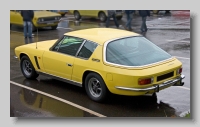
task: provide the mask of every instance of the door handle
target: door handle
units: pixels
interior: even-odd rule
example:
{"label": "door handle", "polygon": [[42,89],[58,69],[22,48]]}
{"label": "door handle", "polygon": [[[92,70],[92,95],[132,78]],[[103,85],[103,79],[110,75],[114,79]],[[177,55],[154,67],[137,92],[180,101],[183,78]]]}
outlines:
{"label": "door handle", "polygon": [[73,66],[73,65],[69,63],[66,64],[71,67]]}

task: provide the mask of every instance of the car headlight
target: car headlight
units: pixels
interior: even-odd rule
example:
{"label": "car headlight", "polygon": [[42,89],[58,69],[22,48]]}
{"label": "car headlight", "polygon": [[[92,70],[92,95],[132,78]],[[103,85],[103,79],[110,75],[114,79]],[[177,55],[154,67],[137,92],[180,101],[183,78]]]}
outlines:
{"label": "car headlight", "polygon": [[43,18],[39,18],[38,21],[39,22],[43,22],[45,20]]}

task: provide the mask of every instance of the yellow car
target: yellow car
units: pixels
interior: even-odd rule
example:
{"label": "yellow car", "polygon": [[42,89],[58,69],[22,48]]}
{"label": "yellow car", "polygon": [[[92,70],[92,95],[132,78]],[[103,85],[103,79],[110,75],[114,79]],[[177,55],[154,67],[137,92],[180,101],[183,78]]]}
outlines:
{"label": "yellow car", "polygon": [[39,74],[44,74],[75,85],[85,88],[87,94],[93,101],[101,102],[105,100],[109,92],[121,95],[136,96],[148,94],[153,94],[161,90],[171,86],[180,86],[184,85],[183,78],[185,77],[182,73],[182,63],[144,37],[134,32],[111,28],[89,28],[91,29],[86,29],[69,32],[63,35],[63,37],[57,40],[49,40],[20,46],[15,48],[15,58],[19,59],[22,73],[28,79],[33,79],[37,78]]}
{"label": "yellow car", "polygon": [[[106,21],[108,14],[107,15],[107,10],[69,10],[69,13],[73,14],[76,20],[82,19],[80,18],[83,17],[90,17],[99,18],[101,22],[102,20],[102,22]],[[121,10],[116,10],[116,16],[117,20],[121,20],[123,16],[123,11]]]}
{"label": "yellow car", "polygon": [[[60,14],[53,12],[42,10],[34,10],[34,17],[32,21],[32,31],[34,31],[38,28],[47,27],[51,27],[52,29],[56,29],[60,20],[61,16]],[[23,19],[20,12],[22,11],[18,10],[10,10],[10,26],[14,25],[23,26]]]}
{"label": "yellow car", "polygon": [[49,11],[59,13],[63,18],[68,12],[68,10],[46,10]]}

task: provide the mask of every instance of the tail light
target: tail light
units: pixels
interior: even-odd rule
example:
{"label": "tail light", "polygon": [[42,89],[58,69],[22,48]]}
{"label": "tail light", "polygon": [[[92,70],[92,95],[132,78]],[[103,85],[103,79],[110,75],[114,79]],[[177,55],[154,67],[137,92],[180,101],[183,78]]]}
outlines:
{"label": "tail light", "polygon": [[180,69],[177,69],[177,75],[178,75],[182,73],[182,68],[178,68]]}
{"label": "tail light", "polygon": [[153,83],[153,78],[146,78],[144,79],[139,79],[138,84],[141,85],[145,85]]}

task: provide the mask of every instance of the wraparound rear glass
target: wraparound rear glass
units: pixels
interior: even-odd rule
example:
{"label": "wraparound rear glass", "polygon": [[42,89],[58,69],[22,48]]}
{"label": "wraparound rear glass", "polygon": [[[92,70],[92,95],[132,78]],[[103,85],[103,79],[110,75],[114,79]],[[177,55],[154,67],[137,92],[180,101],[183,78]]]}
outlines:
{"label": "wraparound rear glass", "polygon": [[131,66],[142,66],[154,63],[165,60],[171,58],[171,55],[166,52],[162,49],[160,48],[144,37],[140,36],[136,36],[138,37],[132,37],[124,38],[112,41],[107,44],[106,51],[106,61],[112,63],[120,65]]}

